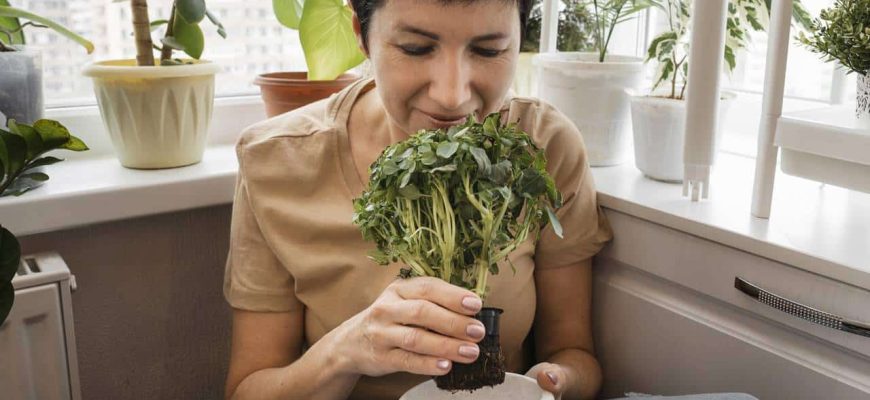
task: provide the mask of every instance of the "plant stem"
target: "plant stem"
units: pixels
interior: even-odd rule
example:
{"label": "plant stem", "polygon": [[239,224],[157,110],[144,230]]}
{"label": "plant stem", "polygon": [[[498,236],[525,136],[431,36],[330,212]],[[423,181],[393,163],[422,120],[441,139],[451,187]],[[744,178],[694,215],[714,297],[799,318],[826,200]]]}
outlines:
{"label": "plant stem", "polygon": [[[174,1],[171,8],[170,17],[167,24],[167,28],[164,37],[171,37],[174,33],[174,23],[176,19],[176,15],[177,13]],[[173,48],[163,43],[160,59],[162,65],[162,61],[170,59],[172,56]]]}
{"label": "plant stem", "polygon": [[152,50],[153,44],[150,33],[150,25],[148,11],[147,0],[131,0],[131,9],[133,22],[134,34],[137,50],[137,65],[142,66],[154,66],[155,64]]}

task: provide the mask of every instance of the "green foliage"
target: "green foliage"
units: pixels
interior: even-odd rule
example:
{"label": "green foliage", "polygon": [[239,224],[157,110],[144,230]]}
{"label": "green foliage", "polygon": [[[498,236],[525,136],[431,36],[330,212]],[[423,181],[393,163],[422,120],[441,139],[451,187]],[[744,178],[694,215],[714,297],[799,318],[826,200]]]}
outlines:
{"label": "green foliage", "polygon": [[[688,61],[690,35],[689,26],[691,11],[691,0],[651,0],[656,2],[656,6],[667,14],[668,28],[652,40],[647,51],[647,62],[655,60],[658,65],[653,91],[665,82],[670,83],[670,98],[683,99],[688,78]],[[770,0],[730,0],[727,11],[726,28],[726,39],[723,60],[730,73],[736,66],[736,55],[738,51],[750,46],[750,31],[760,32],[765,31],[769,24]],[[793,7],[793,19],[800,28],[810,29],[809,14],[799,1],[795,1]]]}
{"label": "green foliage", "polygon": [[[558,51],[586,51],[595,48],[595,33],[590,12],[582,0],[562,0],[564,7],[559,14],[557,45]],[[537,0],[531,10],[521,46],[521,52],[539,52],[542,20],[542,1]]]}
{"label": "green foliage", "polygon": [[[77,43],[84,47],[90,54],[94,49],[94,45],[89,41],[65,27],[53,21],[33,13],[17,8],[10,6],[7,0],[0,0],[0,51],[14,51],[14,49],[8,45],[21,45],[25,44],[25,39],[23,33],[23,29],[28,26],[43,28],[48,28]],[[23,24],[19,21],[22,19],[27,20]]]}
{"label": "green foliage", "polygon": [[1,327],[12,308],[14,300],[14,289],[11,282],[15,275],[20,262],[21,250],[20,245],[15,236],[0,224],[0,325]]}
{"label": "green foliage", "polygon": [[585,0],[586,8],[591,6],[593,13],[593,20],[595,27],[595,38],[596,48],[599,54],[599,62],[604,62],[612,35],[617,25],[631,20],[640,12],[657,5],[657,0]]}
{"label": "green foliage", "polygon": [[341,0],[273,0],[273,10],[279,22],[290,29],[298,30],[308,69],[308,80],[332,80],[365,60],[365,55],[360,51],[352,25],[352,10]]}
{"label": "green foliage", "polygon": [[[169,20],[159,20],[151,23],[152,31],[162,24],[167,26],[164,36],[160,41],[164,47],[157,49],[161,50],[161,65],[173,65],[184,64],[179,60],[171,59],[173,50],[182,51],[195,60],[200,58],[205,46],[205,40],[203,32],[199,24],[207,18],[217,28],[217,32],[222,38],[226,38],[226,32],[223,26],[214,15],[207,8],[204,0],[175,0]],[[163,49],[172,49],[167,52]]]}
{"label": "green foliage", "polygon": [[514,124],[501,125],[499,114],[490,114],[481,125],[469,117],[466,123],[443,130],[422,130],[406,140],[388,147],[370,167],[370,183],[361,197],[354,200],[354,223],[359,226],[365,239],[374,242],[378,247],[369,256],[381,265],[400,261],[409,267],[403,271],[403,276],[433,276],[485,296],[487,275],[499,273],[498,262],[505,259],[532,232],[537,235],[541,224],[548,220],[561,238],[562,229],[551,208],[561,207],[561,196],[547,172],[544,152],[536,147],[527,134],[518,130]]}
{"label": "green foliage", "polygon": [[8,131],[0,128],[0,197],[12,195],[19,196],[31,190],[36,188],[49,179],[48,175],[37,170],[41,167],[57,163],[63,160],[51,156],[41,157],[47,152],[58,149],[63,149],[75,151],[84,151],[89,150],[84,142],[69,133],[67,129],[57,121],[42,119],[37,121],[32,125],[20,124],[11,119],[7,121]]}
{"label": "green foliage", "polygon": [[837,0],[832,8],[826,9],[821,12],[819,19],[815,20],[810,35],[805,35],[802,31],[799,35],[799,40],[814,52],[819,53],[828,61],[838,61],[852,72],[866,75],[870,69],[870,0]]}

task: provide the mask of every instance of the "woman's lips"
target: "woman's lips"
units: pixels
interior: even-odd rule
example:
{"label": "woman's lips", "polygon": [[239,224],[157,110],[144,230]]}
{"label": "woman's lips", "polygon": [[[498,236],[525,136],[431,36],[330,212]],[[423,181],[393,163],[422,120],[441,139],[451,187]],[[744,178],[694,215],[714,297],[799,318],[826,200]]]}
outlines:
{"label": "woman's lips", "polygon": [[433,125],[437,128],[445,128],[463,123],[466,120],[467,116],[451,116],[435,115],[423,112]]}

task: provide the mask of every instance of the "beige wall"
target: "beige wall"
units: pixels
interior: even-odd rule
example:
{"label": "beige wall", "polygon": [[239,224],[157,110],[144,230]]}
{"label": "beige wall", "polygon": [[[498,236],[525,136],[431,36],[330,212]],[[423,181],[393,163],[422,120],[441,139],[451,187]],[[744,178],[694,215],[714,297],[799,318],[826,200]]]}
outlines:
{"label": "beige wall", "polygon": [[78,290],[73,293],[75,328],[83,399],[222,399],[230,336],[230,311],[223,299],[221,290],[224,262],[227,254],[231,207],[226,205],[95,225],[20,238],[24,254],[55,250],[63,257],[78,281]]}

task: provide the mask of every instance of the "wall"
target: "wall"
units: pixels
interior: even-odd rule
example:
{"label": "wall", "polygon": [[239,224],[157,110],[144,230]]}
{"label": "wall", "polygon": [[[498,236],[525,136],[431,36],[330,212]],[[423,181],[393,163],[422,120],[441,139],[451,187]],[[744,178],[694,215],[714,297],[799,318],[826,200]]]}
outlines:
{"label": "wall", "polygon": [[20,238],[24,254],[56,250],[64,259],[76,278],[79,289],[72,294],[82,395],[84,399],[222,399],[227,367],[231,334],[231,313],[222,296],[223,269],[228,247],[231,206],[225,205],[101,224]]}

